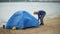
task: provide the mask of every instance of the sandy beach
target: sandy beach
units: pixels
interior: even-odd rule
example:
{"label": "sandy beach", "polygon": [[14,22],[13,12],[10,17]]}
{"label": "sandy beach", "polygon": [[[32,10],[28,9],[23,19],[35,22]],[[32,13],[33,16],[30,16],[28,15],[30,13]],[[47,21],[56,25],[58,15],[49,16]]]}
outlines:
{"label": "sandy beach", "polygon": [[44,21],[44,25],[36,28],[28,28],[23,30],[19,29],[21,30],[8,30],[1,28],[0,29],[0,34],[60,34],[60,18],[55,18],[53,19],[45,19]]}

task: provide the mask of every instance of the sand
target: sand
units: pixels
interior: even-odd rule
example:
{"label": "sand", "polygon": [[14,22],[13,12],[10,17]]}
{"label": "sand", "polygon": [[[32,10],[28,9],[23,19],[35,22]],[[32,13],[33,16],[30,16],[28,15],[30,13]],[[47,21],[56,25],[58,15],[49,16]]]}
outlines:
{"label": "sand", "polygon": [[45,19],[44,21],[44,25],[41,26],[36,28],[29,28],[22,30],[23,29],[17,30],[8,30],[1,28],[0,29],[0,34],[60,34],[60,18],[56,18],[52,19]]}

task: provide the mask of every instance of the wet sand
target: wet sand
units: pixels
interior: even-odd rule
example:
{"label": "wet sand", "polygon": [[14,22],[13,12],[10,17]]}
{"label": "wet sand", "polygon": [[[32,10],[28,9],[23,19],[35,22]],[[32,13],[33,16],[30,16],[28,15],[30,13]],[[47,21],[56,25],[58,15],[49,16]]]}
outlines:
{"label": "wet sand", "polygon": [[55,18],[53,19],[44,19],[44,23],[45,25],[35,28],[28,28],[23,30],[19,29],[21,30],[8,30],[1,28],[0,29],[0,34],[60,34],[60,18]]}

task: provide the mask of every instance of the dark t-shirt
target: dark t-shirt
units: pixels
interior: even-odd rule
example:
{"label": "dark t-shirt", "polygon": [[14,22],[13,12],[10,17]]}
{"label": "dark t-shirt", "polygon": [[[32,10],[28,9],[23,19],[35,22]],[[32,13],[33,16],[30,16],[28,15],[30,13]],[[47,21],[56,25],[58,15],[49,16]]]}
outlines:
{"label": "dark t-shirt", "polygon": [[46,14],[46,12],[42,10],[38,12],[38,17],[41,18],[41,16]]}

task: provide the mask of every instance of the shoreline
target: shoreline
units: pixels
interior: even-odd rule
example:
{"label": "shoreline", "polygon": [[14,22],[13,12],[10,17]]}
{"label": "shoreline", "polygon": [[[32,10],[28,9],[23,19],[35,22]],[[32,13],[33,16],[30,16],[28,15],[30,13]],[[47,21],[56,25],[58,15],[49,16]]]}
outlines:
{"label": "shoreline", "polygon": [[20,30],[13,30],[9,29],[11,30],[7,29],[2,29],[4,28],[0,27],[0,34],[60,34],[60,18],[56,18],[52,19],[48,19],[44,20],[44,25],[37,28],[30,28],[23,30],[18,29]]}

